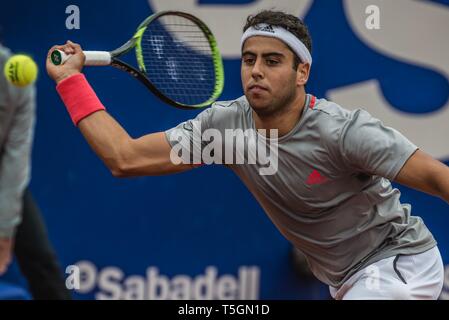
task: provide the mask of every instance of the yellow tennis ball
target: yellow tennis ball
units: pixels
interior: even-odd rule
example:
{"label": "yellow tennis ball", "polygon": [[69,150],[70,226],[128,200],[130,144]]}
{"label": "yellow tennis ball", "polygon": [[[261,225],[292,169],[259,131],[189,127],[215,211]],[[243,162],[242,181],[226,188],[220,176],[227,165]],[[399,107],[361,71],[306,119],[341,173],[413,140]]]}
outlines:
{"label": "yellow tennis ball", "polygon": [[6,78],[10,82],[15,85],[19,87],[23,87],[28,85],[32,83],[36,80],[38,73],[38,68],[36,64],[33,59],[29,56],[21,54],[17,54],[10,57],[7,61],[4,66],[4,74]]}

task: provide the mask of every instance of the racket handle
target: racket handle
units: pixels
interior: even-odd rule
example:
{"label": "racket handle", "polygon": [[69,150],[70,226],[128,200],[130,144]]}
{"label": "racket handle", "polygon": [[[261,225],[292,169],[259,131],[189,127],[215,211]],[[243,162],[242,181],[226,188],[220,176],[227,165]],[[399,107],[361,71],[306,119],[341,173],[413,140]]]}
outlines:
{"label": "racket handle", "polygon": [[[87,66],[105,66],[110,65],[111,61],[111,54],[106,51],[83,51],[86,57],[84,65]],[[65,63],[72,55],[65,54],[63,51],[56,49],[51,54],[51,60],[53,64],[57,65],[61,65]]]}

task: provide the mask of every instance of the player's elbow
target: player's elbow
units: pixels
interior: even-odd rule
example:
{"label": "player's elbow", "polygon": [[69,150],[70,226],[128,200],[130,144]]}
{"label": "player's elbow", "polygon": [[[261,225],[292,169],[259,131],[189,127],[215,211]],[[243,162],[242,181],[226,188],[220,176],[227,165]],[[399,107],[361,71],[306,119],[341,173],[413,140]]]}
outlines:
{"label": "player's elbow", "polygon": [[111,173],[114,177],[121,178],[136,176],[135,164],[137,155],[133,152],[132,145],[128,139],[122,143],[117,144],[116,147],[104,160]]}
{"label": "player's elbow", "polygon": [[139,161],[139,159],[135,159],[132,157],[126,156],[122,156],[116,158],[109,163],[108,167],[111,173],[114,177],[121,178],[135,177],[151,175],[153,170],[154,165],[148,163],[149,161],[146,162],[147,167],[143,167],[142,161]]}
{"label": "player's elbow", "polygon": [[106,162],[109,169],[113,176],[119,178],[146,176],[156,176],[179,172],[187,169],[186,166],[177,166],[172,163],[171,159],[162,152],[159,153],[155,152],[141,152],[139,146],[133,141],[127,143],[117,148],[116,152],[109,157]]}
{"label": "player's elbow", "polygon": [[113,168],[109,168],[112,175],[117,178],[124,178],[129,176],[126,172],[126,171],[119,167],[111,167]]}
{"label": "player's elbow", "polygon": [[119,158],[114,161],[108,166],[112,175],[115,177],[120,178],[133,177],[138,176],[143,174],[139,174],[135,167],[131,162],[126,160],[127,159]]}
{"label": "player's elbow", "polygon": [[104,162],[110,171],[113,176],[119,178],[129,177],[131,174],[131,166],[129,163],[129,157],[128,157],[120,152],[116,152],[116,153],[104,158]]}
{"label": "player's elbow", "polygon": [[113,161],[106,161],[106,164],[108,168],[113,176],[119,178],[126,177],[126,166],[120,161],[115,160]]}

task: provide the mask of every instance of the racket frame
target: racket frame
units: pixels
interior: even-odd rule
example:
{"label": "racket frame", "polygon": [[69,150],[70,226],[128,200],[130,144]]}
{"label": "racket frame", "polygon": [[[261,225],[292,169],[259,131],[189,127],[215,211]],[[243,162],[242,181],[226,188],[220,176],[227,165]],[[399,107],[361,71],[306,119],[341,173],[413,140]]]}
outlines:
{"label": "racket frame", "polygon": [[[167,10],[156,13],[148,17],[138,26],[137,30],[131,39],[118,48],[109,52],[105,51],[104,53],[109,53],[110,60],[106,59],[104,63],[97,63],[91,65],[109,65],[126,72],[138,80],[143,84],[155,95],[161,100],[166,103],[177,108],[184,109],[198,109],[206,107],[216,101],[223,91],[224,83],[224,74],[222,58],[218,48],[216,39],[206,24],[196,17],[190,14],[184,12]],[[207,101],[193,105],[183,104],[172,99],[163,94],[151,81],[146,75],[142,49],[142,37],[146,29],[150,23],[159,18],[168,15],[174,15],[183,17],[195,23],[203,32],[206,36],[210,46],[212,58],[214,66],[215,84],[212,94]],[[118,58],[132,50],[135,49],[137,62],[139,70]],[[67,58],[63,52],[59,50],[55,50],[50,57],[54,64],[62,64]],[[85,51],[85,54],[89,55],[91,51]]]}

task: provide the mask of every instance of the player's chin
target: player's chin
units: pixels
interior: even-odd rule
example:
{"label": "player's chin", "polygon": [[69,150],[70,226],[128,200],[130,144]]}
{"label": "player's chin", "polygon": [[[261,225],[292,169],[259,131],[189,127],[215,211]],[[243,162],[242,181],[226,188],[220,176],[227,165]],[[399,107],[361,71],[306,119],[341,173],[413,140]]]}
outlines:
{"label": "player's chin", "polygon": [[270,105],[270,99],[269,99],[265,96],[259,95],[247,94],[246,96],[249,103],[252,108],[257,111],[258,110],[263,110],[269,107]]}

